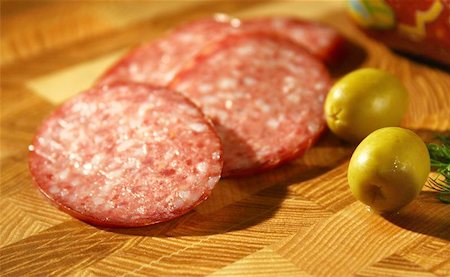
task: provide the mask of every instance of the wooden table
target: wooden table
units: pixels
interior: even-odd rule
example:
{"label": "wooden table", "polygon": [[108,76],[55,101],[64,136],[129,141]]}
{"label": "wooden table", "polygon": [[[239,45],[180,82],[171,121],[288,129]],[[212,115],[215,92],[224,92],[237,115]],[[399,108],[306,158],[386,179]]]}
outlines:
{"label": "wooden table", "polygon": [[163,275],[316,276],[450,276],[450,206],[436,201],[436,194],[425,189],[416,201],[397,214],[385,218],[370,212],[350,194],[346,177],[348,161],[354,148],[328,134],[302,158],[275,170],[248,178],[222,180],[207,201],[188,214],[170,222],[144,228],[128,229],[101,229],[81,222],[58,210],[45,200],[32,184],[27,167],[27,147],[40,123],[59,103],[91,85],[93,80],[128,48],[141,41],[153,39],[181,22],[220,12],[242,17],[282,14],[306,17],[329,23],[357,45],[346,65],[332,71],[336,78],[352,69],[369,66],[385,69],[399,76],[408,88],[411,98],[408,113],[402,125],[414,130],[428,142],[434,134],[450,129],[450,76],[443,69],[411,60],[392,52],[382,45],[368,38],[349,22],[342,2],[332,1],[248,1],[238,2],[222,1],[200,2],[189,1],[119,2],[93,1],[53,2],[16,2],[2,2],[1,19],[1,207],[1,252],[0,271],[2,276],[136,276]]}

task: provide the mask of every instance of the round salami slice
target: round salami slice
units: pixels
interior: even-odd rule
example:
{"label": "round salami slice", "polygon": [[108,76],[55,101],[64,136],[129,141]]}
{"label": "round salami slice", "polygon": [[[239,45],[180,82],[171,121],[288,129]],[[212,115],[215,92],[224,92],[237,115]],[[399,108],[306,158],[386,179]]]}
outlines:
{"label": "round salami slice", "polygon": [[343,40],[337,31],[327,26],[317,23],[297,19],[280,17],[240,20],[219,13],[213,18],[202,19],[188,23],[177,28],[164,38],[142,45],[133,50],[104,74],[99,80],[100,84],[122,81],[130,81],[141,82],[158,85],[167,85],[185,64],[191,61],[205,46],[221,39],[230,34],[239,33],[264,32],[273,33],[280,36],[288,38],[299,44],[325,62],[330,62],[338,56]]}
{"label": "round salami slice", "polygon": [[61,106],[43,123],[30,147],[29,166],[33,179],[44,194],[67,212],[78,218],[97,225],[130,227],[147,225],[172,219],[186,213],[207,198],[220,177],[222,166],[221,142],[212,126],[194,104],[181,95],[166,89],[136,84],[115,84],[92,89],[73,98]]}
{"label": "round salami slice", "polygon": [[224,163],[223,176],[236,176],[249,174],[279,165],[297,157],[310,147],[325,128],[323,109],[323,102],[330,85],[330,78],[323,64],[301,47],[291,41],[265,34],[231,35],[198,55],[195,63],[178,74],[170,85],[170,87],[184,94],[200,106],[204,113],[211,118],[224,146]]}

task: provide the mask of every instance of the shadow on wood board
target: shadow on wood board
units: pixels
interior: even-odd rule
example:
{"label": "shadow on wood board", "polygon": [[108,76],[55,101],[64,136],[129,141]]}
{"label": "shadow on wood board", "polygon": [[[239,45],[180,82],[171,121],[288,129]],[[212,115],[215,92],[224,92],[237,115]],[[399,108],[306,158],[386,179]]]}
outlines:
{"label": "shadow on wood board", "polygon": [[348,38],[346,40],[339,51],[341,51],[342,55],[340,59],[333,64],[328,66],[329,71],[332,78],[336,80],[353,71],[359,68],[363,64],[367,57],[367,53],[366,50],[356,43]]}
{"label": "shadow on wood board", "polygon": [[383,215],[383,217],[392,223],[402,228],[415,232],[439,238],[450,242],[450,206],[441,202],[437,199],[437,192],[422,191],[418,197],[410,204],[399,212],[391,214]]}
{"label": "shadow on wood board", "polygon": [[450,74],[450,65],[446,65],[442,63],[437,62],[426,57],[419,56],[392,49],[391,51],[397,55],[409,60],[410,61],[414,63],[417,63],[426,66],[446,72]]}

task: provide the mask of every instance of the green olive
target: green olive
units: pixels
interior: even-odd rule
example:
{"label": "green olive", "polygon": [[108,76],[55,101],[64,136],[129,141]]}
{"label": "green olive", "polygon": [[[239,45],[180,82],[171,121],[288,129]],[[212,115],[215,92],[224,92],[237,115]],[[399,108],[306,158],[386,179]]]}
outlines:
{"label": "green olive", "polygon": [[332,132],[341,138],[351,142],[358,142],[377,129],[385,127],[398,126],[400,123],[407,109],[408,95],[407,90],[398,78],[382,70],[369,68],[365,68],[350,73],[338,81],[331,89],[325,101],[325,111],[327,123]]}
{"label": "green olive", "polygon": [[426,181],[430,170],[430,160],[427,148],[423,141],[413,132],[409,130],[397,127],[387,127],[376,130],[364,139],[357,147],[351,158],[348,170],[348,182],[352,193],[357,199],[373,208],[376,212],[389,212],[398,210],[412,201],[418,195]]}

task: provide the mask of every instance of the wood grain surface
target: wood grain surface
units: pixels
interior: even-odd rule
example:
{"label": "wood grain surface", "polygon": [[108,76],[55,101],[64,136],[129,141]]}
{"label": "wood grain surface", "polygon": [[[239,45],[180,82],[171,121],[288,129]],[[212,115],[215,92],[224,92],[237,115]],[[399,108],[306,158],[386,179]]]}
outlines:
{"label": "wood grain surface", "polygon": [[122,2],[90,1],[47,2],[29,1],[1,1],[1,129],[0,276],[149,276],[158,275],[269,276],[450,276],[450,206],[436,201],[436,194],[425,189],[415,201],[397,214],[384,217],[370,212],[350,194],[346,177],[348,161],[355,146],[344,143],[328,133],[302,158],[277,169],[247,178],[221,180],[209,199],[193,211],[173,221],[144,228],[126,229],[102,229],[81,222],[60,211],[43,198],[31,182],[27,166],[27,147],[41,121],[62,101],[88,87],[97,76],[126,50],[140,42],[152,39],[186,21],[220,12],[246,18],[267,15],[292,15],[325,22],[335,27],[353,43],[350,56],[344,63],[331,69],[334,78],[359,67],[375,67],[384,69],[399,76],[409,90],[411,102],[403,126],[413,129],[427,142],[436,134],[450,130],[450,76],[443,68],[407,58],[392,51],[367,37],[351,24],[341,1],[211,1],[207,2],[185,1]]}

